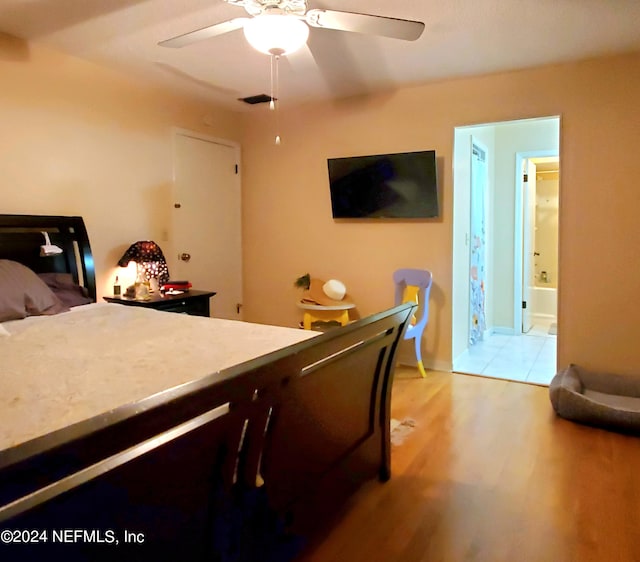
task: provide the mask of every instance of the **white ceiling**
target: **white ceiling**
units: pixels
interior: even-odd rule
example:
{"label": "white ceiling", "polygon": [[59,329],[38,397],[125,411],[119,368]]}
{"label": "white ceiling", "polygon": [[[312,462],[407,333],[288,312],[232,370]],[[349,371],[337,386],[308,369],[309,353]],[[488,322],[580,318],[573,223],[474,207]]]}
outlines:
{"label": "white ceiling", "polygon": [[[283,58],[280,67],[280,99],[285,103],[360,95],[410,84],[587,58],[600,55],[640,50],[640,0],[309,0],[309,8],[324,8],[423,21],[427,25],[421,39],[410,42],[311,27],[308,48]],[[209,25],[247,15],[242,8],[217,0],[0,0],[0,31],[158,82],[165,86],[239,110],[249,108],[236,98],[269,92],[269,57],[251,49],[240,30],[179,49],[160,48],[159,41]]]}

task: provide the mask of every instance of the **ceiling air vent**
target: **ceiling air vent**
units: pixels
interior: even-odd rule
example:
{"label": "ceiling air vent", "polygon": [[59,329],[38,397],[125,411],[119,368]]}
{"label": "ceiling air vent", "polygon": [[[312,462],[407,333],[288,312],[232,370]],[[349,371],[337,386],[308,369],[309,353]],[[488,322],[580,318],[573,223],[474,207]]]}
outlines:
{"label": "ceiling air vent", "polygon": [[265,94],[260,94],[258,95],[250,96],[243,98],[239,98],[239,100],[252,105],[263,103],[267,103],[271,101],[271,97]]}

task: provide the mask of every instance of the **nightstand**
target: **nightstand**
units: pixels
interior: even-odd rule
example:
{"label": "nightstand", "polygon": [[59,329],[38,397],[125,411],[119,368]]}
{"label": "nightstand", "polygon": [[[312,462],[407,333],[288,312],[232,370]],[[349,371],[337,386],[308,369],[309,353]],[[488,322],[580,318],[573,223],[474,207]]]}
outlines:
{"label": "nightstand", "polygon": [[159,292],[152,293],[149,300],[137,300],[123,296],[117,297],[103,297],[107,302],[131,306],[145,307],[168,312],[181,313],[197,316],[210,316],[210,299],[217,293],[209,291],[190,290],[178,295],[164,295]]}

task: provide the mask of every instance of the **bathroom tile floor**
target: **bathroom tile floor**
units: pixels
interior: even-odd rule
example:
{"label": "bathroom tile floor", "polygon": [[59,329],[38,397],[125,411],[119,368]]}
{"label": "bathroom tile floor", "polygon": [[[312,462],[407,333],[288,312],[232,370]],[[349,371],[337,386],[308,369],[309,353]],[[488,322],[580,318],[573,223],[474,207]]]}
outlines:
{"label": "bathroom tile floor", "polygon": [[482,341],[470,347],[468,353],[454,364],[454,372],[479,375],[489,377],[518,381],[541,385],[548,385],[557,371],[556,360],[556,344],[557,336],[548,334],[551,322],[537,321],[535,325],[527,334],[519,335],[510,335],[492,334]]}

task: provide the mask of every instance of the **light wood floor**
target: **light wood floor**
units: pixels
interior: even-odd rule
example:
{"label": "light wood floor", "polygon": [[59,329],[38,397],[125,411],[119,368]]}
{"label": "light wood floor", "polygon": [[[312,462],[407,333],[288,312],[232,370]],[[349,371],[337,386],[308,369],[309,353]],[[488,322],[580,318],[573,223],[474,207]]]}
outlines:
{"label": "light wood floor", "polygon": [[397,369],[392,401],[392,416],[397,419],[412,418],[416,423],[415,430],[392,453],[392,478],[388,483],[370,482],[358,492],[327,536],[321,538],[300,558],[300,562],[447,562],[451,561],[524,562],[613,562],[640,561],[640,439],[575,424],[556,417],[549,402],[547,388],[474,376],[432,372],[423,380],[412,368]]}

